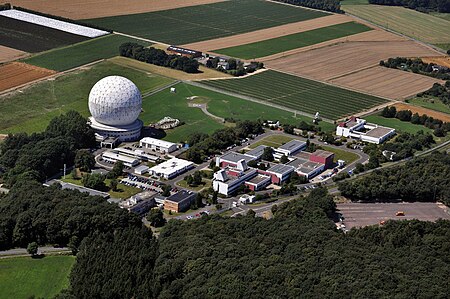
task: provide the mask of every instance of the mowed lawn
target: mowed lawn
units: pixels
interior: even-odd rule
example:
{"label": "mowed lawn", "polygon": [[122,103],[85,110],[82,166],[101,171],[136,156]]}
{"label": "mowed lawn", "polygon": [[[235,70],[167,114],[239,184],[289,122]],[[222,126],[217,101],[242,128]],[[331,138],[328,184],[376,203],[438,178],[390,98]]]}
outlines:
{"label": "mowed lawn", "polygon": [[64,71],[102,59],[110,58],[119,55],[119,47],[122,43],[129,42],[137,42],[143,45],[149,45],[149,43],[142,41],[119,35],[112,34],[104,37],[101,37],[66,47],[45,52],[24,60],[24,62],[41,67],[57,71]]}
{"label": "mowed lawn", "polygon": [[284,36],[263,41],[228,48],[213,50],[214,52],[234,57],[246,59],[251,59],[268,56],[274,54],[308,46],[327,41],[367,31],[372,30],[372,29],[362,24],[354,22],[346,22],[348,23],[339,24],[326,27]]}
{"label": "mowed lawn", "polygon": [[431,44],[450,44],[450,21],[443,18],[439,18],[432,15],[418,12],[414,10],[401,7],[374,5],[346,5],[343,1],[343,9],[347,12],[356,16],[392,30]]}
{"label": "mowed lawn", "polygon": [[215,3],[154,12],[84,20],[86,22],[117,31],[166,43],[179,45],[233,35],[281,25],[289,23],[302,21],[328,15],[328,13],[311,10],[260,0],[234,0]]}
{"label": "mowed lawn", "polygon": [[110,62],[103,62],[93,66],[87,70],[73,72],[56,78],[44,81],[23,90],[15,92],[11,94],[0,97],[0,132],[5,134],[9,133],[24,132],[30,133],[44,130],[52,118],[70,110],[77,110],[85,116],[89,116],[88,105],[88,98],[90,90],[97,81],[109,75],[118,75],[126,77],[135,83],[143,94],[171,83],[173,80],[168,78],[150,74],[114,64]]}
{"label": "mowed lawn", "polygon": [[374,123],[379,125],[388,127],[393,128],[397,131],[400,132],[405,132],[414,134],[415,133],[422,130],[422,131],[432,133],[432,130],[424,126],[416,124],[413,124],[409,122],[405,121],[400,121],[399,119],[393,118],[385,118],[378,114],[374,114],[376,115],[371,115],[363,117],[370,123]]}
{"label": "mowed lawn", "polygon": [[[283,123],[296,124],[302,121],[311,123],[312,119],[307,117],[301,116],[294,117],[293,113],[227,95],[184,83],[180,83],[175,86],[177,93],[171,93],[168,88],[143,99],[143,112],[140,117],[147,125],[155,122],[166,116],[180,119],[185,124],[174,129],[166,131],[167,135],[164,139],[175,142],[185,141],[189,135],[195,132],[211,133],[218,129],[222,128],[230,124],[225,124],[205,114],[201,109],[194,107],[189,107],[189,103],[202,104],[206,104],[208,112],[216,116],[223,118],[232,118],[239,120],[276,119]],[[324,131],[332,130],[334,127],[332,123],[321,122],[320,125]],[[195,97],[189,101],[190,97]]]}
{"label": "mowed lawn", "polygon": [[386,100],[379,98],[343,89],[333,86],[287,74],[270,70],[244,78],[238,79],[216,80],[202,81],[202,83],[215,88],[221,89],[240,94],[288,108],[294,110],[314,114],[317,112],[323,117],[335,120],[386,102]]}
{"label": "mowed lawn", "polygon": [[12,298],[17,299],[36,298],[52,298],[62,290],[69,286],[69,281],[68,277],[75,260],[75,256],[49,256],[39,259],[33,259],[29,257],[12,258],[0,259],[0,298]]}

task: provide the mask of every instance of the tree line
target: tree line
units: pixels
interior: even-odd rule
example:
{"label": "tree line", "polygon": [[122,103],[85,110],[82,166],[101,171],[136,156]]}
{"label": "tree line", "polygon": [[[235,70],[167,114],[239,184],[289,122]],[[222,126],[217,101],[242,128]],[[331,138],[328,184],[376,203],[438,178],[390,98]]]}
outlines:
{"label": "tree line", "polygon": [[369,0],[369,4],[385,5],[392,6],[402,6],[408,8],[417,10],[423,12],[427,12],[434,11],[444,13],[450,13],[450,0],[423,0],[419,1],[415,0]]}
{"label": "tree line", "polygon": [[428,90],[418,94],[417,96],[420,97],[425,97],[427,96],[436,97],[445,104],[449,106],[450,108],[450,80],[445,82],[445,84],[434,83],[432,87]]}
{"label": "tree line", "polygon": [[344,12],[341,8],[339,0],[275,0],[277,1],[294,5],[307,7],[321,10],[333,12],[338,13],[344,13]]}
{"label": "tree line", "polygon": [[172,54],[167,54],[164,50],[153,48],[155,47],[146,48],[142,45],[137,43],[127,42],[120,45],[119,50],[120,55],[126,57],[135,59],[144,62],[160,66],[168,67],[174,69],[183,71],[187,73],[199,73],[199,65],[198,61],[194,59],[189,57]]}
{"label": "tree line", "polygon": [[[414,59],[402,57],[397,57],[395,58],[389,58],[387,61],[381,60],[379,64],[385,67],[399,69],[406,71],[410,71],[414,73],[420,73],[420,74],[436,78],[443,80],[450,80],[450,68],[444,66],[440,66],[434,63],[427,63],[423,62],[421,58],[414,58]],[[433,67],[437,67],[438,70],[433,71]]]}

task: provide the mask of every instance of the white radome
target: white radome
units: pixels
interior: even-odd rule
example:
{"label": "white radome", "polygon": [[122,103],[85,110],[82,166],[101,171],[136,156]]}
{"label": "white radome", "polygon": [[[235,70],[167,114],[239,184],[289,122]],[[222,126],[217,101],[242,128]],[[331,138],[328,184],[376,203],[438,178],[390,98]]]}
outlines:
{"label": "white radome", "polygon": [[89,95],[89,109],[91,114],[96,121],[103,124],[113,126],[122,126],[131,124],[136,121],[141,111],[142,103],[142,97],[140,91],[134,83],[128,79],[120,76],[108,76],[98,81],[92,88]]}

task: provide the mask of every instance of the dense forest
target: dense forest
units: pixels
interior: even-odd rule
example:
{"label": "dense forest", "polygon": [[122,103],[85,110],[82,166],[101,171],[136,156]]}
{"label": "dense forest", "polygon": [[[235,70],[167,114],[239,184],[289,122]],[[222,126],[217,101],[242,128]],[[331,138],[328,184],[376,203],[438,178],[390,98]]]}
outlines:
{"label": "dense forest", "polygon": [[416,201],[434,201],[439,200],[450,206],[450,155],[441,153],[435,153],[425,157],[415,158],[402,165],[376,170],[370,174],[356,180],[343,182],[338,185],[342,195],[355,200],[372,201],[389,201],[393,200]]}
{"label": "dense forest", "polygon": [[419,11],[424,12],[434,11],[444,13],[450,13],[450,0],[423,0],[419,1],[415,0],[369,0],[369,4],[385,5],[392,6],[402,6],[407,8],[414,9]]}
{"label": "dense forest", "polygon": [[322,10],[338,13],[343,13],[343,12],[340,8],[340,1],[338,0],[275,0],[277,1],[286,3],[294,5],[307,7]]}
{"label": "dense forest", "polygon": [[187,73],[198,73],[199,65],[198,61],[192,58],[173,54],[171,55],[167,54],[164,50],[153,48],[155,47],[145,48],[142,44],[128,42],[123,44],[119,48],[119,52],[121,56],[132,58],[144,62],[160,66],[168,67],[174,69],[183,71]]}

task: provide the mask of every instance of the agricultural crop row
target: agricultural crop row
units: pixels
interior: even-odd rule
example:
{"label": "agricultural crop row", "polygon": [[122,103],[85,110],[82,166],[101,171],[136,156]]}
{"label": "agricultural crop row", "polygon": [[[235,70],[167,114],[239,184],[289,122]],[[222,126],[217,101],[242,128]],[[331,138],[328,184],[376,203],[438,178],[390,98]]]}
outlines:
{"label": "agricultural crop row", "polygon": [[84,21],[101,27],[155,40],[178,45],[228,36],[281,25],[325,16],[327,13],[279,4],[266,1],[252,0],[239,0],[235,1],[227,1],[210,4],[175,9],[162,11],[129,15],[92,19]]}
{"label": "agricultural crop row", "polygon": [[312,114],[319,112],[322,117],[333,119],[338,119],[381,104],[387,101],[383,99],[328,85],[314,81],[270,70],[259,74],[240,79],[201,81],[206,85],[240,94],[276,104],[287,108]]}

